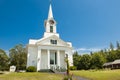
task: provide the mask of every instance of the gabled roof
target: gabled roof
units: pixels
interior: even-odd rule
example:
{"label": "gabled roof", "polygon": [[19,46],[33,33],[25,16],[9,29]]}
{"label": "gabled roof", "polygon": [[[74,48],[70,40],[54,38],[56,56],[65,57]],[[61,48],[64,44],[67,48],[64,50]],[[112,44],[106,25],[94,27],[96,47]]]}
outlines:
{"label": "gabled roof", "polygon": [[112,64],[112,62],[107,62],[109,63],[104,63],[103,66],[108,66]]}
{"label": "gabled roof", "polygon": [[104,63],[103,66],[107,66],[115,64],[120,64],[120,59],[119,59],[117,60],[116,60],[112,62]]}
{"label": "gabled roof", "polygon": [[111,64],[120,64],[120,59],[116,60]]}
{"label": "gabled roof", "polygon": [[54,39],[61,43],[65,46],[71,47],[70,46],[67,42],[66,42],[61,39],[57,36],[56,35],[52,35],[52,36],[45,38],[43,38],[37,41],[36,43],[37,45],[42,44],[40,45],[46,44],[43,42],[48,40],[49,42],[50,39]]}

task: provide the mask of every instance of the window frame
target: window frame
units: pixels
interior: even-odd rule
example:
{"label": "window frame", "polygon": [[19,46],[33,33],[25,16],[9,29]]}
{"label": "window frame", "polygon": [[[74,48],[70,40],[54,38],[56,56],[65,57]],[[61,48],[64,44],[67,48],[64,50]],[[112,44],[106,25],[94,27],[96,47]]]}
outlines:
{"label": "window frame", "polygon": [[52,40],[51,38],[50,43],[53,44],[57,45],[57,40]]}
{"label": "window frame", "polygon": [[53,33],[53,26],[50,26],[50,32]]}

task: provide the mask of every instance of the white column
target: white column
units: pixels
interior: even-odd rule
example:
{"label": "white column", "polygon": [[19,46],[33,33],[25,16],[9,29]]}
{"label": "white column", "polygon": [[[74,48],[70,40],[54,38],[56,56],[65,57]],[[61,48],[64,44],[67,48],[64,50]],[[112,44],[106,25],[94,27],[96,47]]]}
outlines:
{"label": "white column", "polygon": [[50,50],[47,50],[48,58],[48,69],[50,69]]}
{"label": "white column", "polygon": [[[65,50],[65,57],[67,57],[66,55],[67,53],[68,57],[69,57],[67,50]],[[67,65],[65,61],[65,66],[67,70]],[[68,59],[69,61],[69,58]]]}
{"label": "white column", "polygon": [[29,67],[30,63],[30,54],[28,52],[27,57],[27,67]]}
{"label": "white column", "polygon": [[57,54],[57,64],[60,68],[60,51],[58,49]]}
{"label": "white column", "polygon": [[41,62],[40,64],[41,60],[41,50],[38,50],[37,62],[37,71],[41,70],[40,69],[40,66]]}

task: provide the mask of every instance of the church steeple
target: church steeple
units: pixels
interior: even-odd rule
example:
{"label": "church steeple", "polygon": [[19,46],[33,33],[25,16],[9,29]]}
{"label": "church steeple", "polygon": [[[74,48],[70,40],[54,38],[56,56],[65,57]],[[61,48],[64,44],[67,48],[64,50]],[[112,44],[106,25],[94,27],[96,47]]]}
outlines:
{"label": "church steeple", "polygon": [[57,33],[56,22],[54,19],[52,10],[52,6],[51,3],[50,3],[48,15],[48,19],[46,20],[45,21],[45,30],[44,37],[48,37],[52,35],[55,35],[59,37],[59,34]]}
{"label": "church steeple", "polygon": [[52,9],[52,5],[50,4],[49,8],[48,19],[52,19],[53,17]]}

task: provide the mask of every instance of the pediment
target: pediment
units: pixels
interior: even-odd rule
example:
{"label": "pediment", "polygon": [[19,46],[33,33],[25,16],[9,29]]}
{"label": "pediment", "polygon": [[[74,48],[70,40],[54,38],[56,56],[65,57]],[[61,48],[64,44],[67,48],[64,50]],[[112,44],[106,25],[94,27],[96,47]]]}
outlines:
{"label": "pediment", "polygon": [[[66,44],[68,43],[64,41],[57,36],[56,35],[52,35],[52,36],[45,38],[41,39],[40,41],[38,40],[39,41],[35,43],[38,45],[50,45],[63,46],[69,46],[69,44]],[[51,40],[57,40],[57,44],[51,44]]]}

